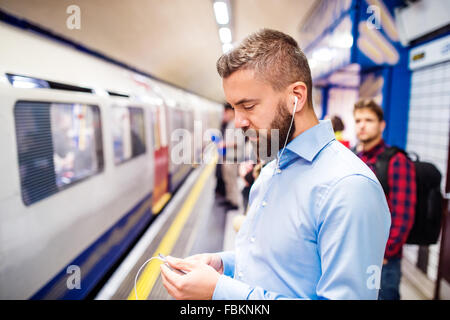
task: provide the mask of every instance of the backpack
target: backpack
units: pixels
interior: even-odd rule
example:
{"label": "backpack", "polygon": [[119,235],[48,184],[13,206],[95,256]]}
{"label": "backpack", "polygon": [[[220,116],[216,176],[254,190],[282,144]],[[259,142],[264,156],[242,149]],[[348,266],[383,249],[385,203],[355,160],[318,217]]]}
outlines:
{"label": "backpack", "polygon": [[[413,162],[416,174],[416,201],[414,223],[406,241],[407,244],[428,245],[436,243],[440,234],[443,206],[443,199],[440,188],[441,180],[441,173],[433,164],[425,162],[421,162],[417,154],[415,154],[416,158]],[[390,159],[399,152],[403,153],[408,159],[412,161],[408,154],[403,150],[397,147],[389,147],[381,154],[380,154],[375,165],[375,173],[381,184],[385,193],[388,194],[388,168]]]}

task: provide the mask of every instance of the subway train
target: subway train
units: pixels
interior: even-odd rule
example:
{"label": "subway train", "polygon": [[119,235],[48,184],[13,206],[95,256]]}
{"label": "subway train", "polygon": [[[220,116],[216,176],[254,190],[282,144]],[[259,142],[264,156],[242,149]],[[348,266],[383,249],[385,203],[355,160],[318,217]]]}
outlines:
{"label": "subway train", "polygon": [[89,53],[70,41],[63,42],[7,24],[0,23],[0,37],[4,46],[0,53],[0,149],[0,173],[2,180],[0,187],[0,299],[80,299],[89,297],[161,210],[192,169],[192,164],[172,161],[170,154],[176,142],[170,135],[176,129],[183,129],[194,134],[194,121],[201,124],[202,141],[190,150],[197,156],[212,142],[205,137],[206,130],[219,128],[223,111],[221,104],[178,88],[165,82]]}

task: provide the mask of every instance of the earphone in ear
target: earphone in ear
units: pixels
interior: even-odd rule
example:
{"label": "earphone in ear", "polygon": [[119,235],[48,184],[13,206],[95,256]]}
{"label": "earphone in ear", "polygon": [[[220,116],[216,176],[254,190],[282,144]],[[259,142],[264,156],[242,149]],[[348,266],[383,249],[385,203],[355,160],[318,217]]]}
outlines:
{"label": "earphone in ear", "polygon": [[298,101],[298,97],[296,96],[294,96],[295,102],[294,104],[293,115],[295,114]]}

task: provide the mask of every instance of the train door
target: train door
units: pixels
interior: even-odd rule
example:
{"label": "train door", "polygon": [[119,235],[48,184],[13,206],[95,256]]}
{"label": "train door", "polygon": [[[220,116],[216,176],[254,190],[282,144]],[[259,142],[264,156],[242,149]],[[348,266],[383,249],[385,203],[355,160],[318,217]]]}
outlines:
{"label": "train door", "polygon": [[170,198],[170,194],[168,191],[168,177],[169,175],[168,170],[169,160],[167,134],[167,109],[164,103],[156,106],[153,119],[154,141],[154,157],[155,161],[154,170],[154,186],[152,206],[152,210],[153,214],[158,214]]}
{"label": "train door", "polygon": [[[183,164],[181,159],[177,159],[177,161],[172,161],[170,165],[169,175],[170,177],[170,191],[173,192],[178,188],[180,184],[182,179],[183,170]],[[184,129],[183,116],[183,109],[178,106],[170,109],[170,124],[171,122],[170,130],[171,135],[175,130],[180,129]],[[172,150],[175,150],[175,145],[176,141],[171,141],[171,146]],[[181,154],[177,154],[177,156],[181,156]],[[171,151],[175,152],[176,155],[176,151]]]}

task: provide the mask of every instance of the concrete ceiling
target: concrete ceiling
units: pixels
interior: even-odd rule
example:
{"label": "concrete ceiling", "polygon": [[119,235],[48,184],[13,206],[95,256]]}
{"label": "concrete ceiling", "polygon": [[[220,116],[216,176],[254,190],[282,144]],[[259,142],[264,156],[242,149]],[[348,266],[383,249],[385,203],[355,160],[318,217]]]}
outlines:
{"label": "concrete ceiling", "polygon": [[[9,13],[34,23],[104,54],[167,81],[217,101],[223,100],[221,81],[215,69],[215,64],[222,51],[213,10],[213,0],[21,0],[0,0],[0,8]],[[316,0],[232,0],[233,40],[239,41],[249,34],[263,27],[273,28],[289,34],[298,40],[298,27],[304,17]],[[67,29],[66,22],[70,14],[66,13],[67,8],[72,4],[79,5],[81,12],[81,29]]]}

